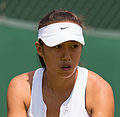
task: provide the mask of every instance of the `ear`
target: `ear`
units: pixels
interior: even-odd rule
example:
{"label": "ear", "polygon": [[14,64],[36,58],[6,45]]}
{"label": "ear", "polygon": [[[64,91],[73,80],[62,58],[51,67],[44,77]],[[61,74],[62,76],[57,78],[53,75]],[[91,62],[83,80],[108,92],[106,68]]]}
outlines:
{"label": "ear", "polygon": [[42,57],[42,47],[38,41],[35,42],[36,49],[38,54]]}

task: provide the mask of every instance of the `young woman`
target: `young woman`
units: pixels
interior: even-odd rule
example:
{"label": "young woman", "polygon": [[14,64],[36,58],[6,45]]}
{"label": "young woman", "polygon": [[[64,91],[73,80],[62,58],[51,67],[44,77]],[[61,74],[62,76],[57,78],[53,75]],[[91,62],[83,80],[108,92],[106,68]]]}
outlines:
{"label": "young woman", "polygon": [[74,14],[68,11],[60,10],[54,10],[47,15],[39,21],[38,32],[38,40],[35,44],[42,66],[43,67],[34,71],[22,74],[12,79],[9,85],[7,95],[8,117],[63,117],[114,117],[114,99],[112,89],[108,83],[102,78],[97,74],[85,68],[78,66],[80,59],[82,48],[85,44],[84,39],[82,32],[83,26],[82,21]]}

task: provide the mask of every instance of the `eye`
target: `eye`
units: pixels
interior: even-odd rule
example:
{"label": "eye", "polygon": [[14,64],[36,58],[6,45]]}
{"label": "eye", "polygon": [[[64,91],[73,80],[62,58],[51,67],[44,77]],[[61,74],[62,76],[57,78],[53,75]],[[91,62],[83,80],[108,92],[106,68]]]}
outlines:
{"label": "eye", "polygon": [[56,45],[55,48],[58,49],[63,47],[60,45]]}
{"label": "eye", "polygon": [[71,48],[73,48],[73,49],[78,47],[80,45],[74,44],[76,45],[72,45]]}

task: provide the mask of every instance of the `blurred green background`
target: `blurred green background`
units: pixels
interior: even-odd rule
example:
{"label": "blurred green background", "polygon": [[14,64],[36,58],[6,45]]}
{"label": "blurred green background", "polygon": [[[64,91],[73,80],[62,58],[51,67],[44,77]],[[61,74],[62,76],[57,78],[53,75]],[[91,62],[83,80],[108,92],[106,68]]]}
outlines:
{"label": "blurred green background", "polygon": [[87,29],[84,33],[86,44],[83,49],[83,52],[81,58],[81,62],[84,66],[100,75],[112,86],[114,94],[115,100],[115,117],[120,117],[120,87],[119,83],[120,81],[119,76],[120,68],[119,70],[120,62],[120,11],[119,13],[120,7],[120,0],[103,0],[99,1],[95,0],[69,0],[69,2],[66,0],[62,1],[58,0],[50,0],[52,1],[44,0],[0,0],[0,72],[0,117],[6,117],[7,115],[6,97],[7,89],[9,83],[12,78],[19,74],[37,69],[40,65],[34,43],[37,39],[37,23],[45,14],[54,9],[58,9],[63,8],[61,9],[69,10],[75,13],[79,16],[83,15],[86,23]]}

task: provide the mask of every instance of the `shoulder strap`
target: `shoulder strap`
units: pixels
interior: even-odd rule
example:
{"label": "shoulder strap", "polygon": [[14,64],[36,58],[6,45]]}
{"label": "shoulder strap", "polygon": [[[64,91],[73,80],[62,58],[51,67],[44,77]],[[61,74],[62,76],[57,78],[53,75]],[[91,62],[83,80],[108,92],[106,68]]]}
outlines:
{"label": "shoulder strap", "polygon": [[86,68],[78,67],[78,74],[77,81],[76,82],[74,91],[75,95],[79,97],[78,101],[80,102],[82,106],[85,106],[85,98],[86,88],[88,76],[88,70]]}
{"label": "shoulder strap", "polygon": [[40,68],[36,70],[33,77],[32,87],[31,96],[31,101],[30,106],[28,112],[29,115],[32,115],[29,117],[38,117],[39,116],[46,117],[46,107],[43,101],[42,90],[42,81],[44,69],[42,68]]}

